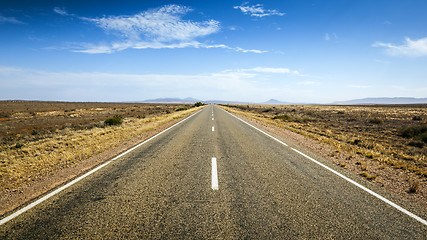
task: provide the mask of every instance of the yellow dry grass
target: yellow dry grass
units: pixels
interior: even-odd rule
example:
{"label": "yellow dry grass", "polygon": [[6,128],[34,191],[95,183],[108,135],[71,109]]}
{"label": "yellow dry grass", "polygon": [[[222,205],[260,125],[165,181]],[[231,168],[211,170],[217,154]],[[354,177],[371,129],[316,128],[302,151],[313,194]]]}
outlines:
{"label": "yellow dry grass", "polygon": [[54,134],[47,136],[39,140],[26,142],[21,148],[15,148],[13,144],[1,147],[0,156],[0,191],[16,188],[22,184],[52,173],[56,170],[72,165],[90,157],[116,147],[132,139],[136,138],[145,132],[155,129],[164,124],[187,115],[202,108],[200,107],[187,110],[159,116],[141,119],[135,118],[130,118],[124,119],[123,125],[101,128],[95,128],[79,130],[73,130],[68,128],[61,130],[57,130]]}

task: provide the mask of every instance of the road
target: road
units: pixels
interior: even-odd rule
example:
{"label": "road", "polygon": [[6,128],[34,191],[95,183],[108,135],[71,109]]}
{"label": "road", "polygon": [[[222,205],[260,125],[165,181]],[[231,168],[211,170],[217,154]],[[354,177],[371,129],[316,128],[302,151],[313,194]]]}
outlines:
{"label": "road", "polygon": [[181,123],[117,159],[85,178],[0,226],[0,239],[427,239],[427,226],[418,220],[406,214],[295,151],[236,118],[219,108],[211,105]]}

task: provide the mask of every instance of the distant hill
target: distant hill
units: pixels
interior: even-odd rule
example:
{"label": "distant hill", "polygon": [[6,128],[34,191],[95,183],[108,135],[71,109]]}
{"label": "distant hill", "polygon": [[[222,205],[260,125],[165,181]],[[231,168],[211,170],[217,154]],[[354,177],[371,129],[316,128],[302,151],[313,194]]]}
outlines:
{"label": "distant hill", "polygon": [[427,98],[412,98],[400,97],[396,97],[394,98],[371,98],[357,99],[345,101],[340,101],[332,103],[332,104],[341,105],[350,105],[371,104],[426,104],[427,102]]}
{"label": "distant hill", "polygon": [[283,105],[290,104],[286,102],[282,102],[278,100],[274,99],[271,99],[265,102],[260,103],[260,104],[273,105]]}
{"label": "distant hill", "polygon": [[[193,104],[197,102],[223,104],[254,104],[277,105],[288,105],[293,104],[300,105],[304,105],[317,104],[315,103],[297,103],[283,102],[275,99],[271,99],[267,101],[259,103],[222,100],[206,100],[206,101],[194,98],[189,97],[185,98],[161,98],[144,100],[138,103],[164,103],[187,104]],[[357,99],[345,101],[337,101],[330,104],[337,105],[360,105],[367,104],[365,105],[376,104],[427,104],[427,98],[414,98],[398,97],[393,98],[371,98]]]}

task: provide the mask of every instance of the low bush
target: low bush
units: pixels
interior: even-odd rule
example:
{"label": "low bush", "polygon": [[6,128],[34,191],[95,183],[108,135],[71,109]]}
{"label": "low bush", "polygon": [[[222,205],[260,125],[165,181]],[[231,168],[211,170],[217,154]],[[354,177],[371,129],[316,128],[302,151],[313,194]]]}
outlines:
{"label": "low bush", "polygon": [[184,107],[179,107],[181,108],[176,109],[176,111],[184,111],[188,109]]}
{"label": "low bush", "polygon": [[199,107],[205,105],[201,102],[197,102],[193,105],[196,107]]}
{"label": "low bush", "polygon": [[291,117],[285,114],[283,115],[278,115],[273,117],[273,119],[280,119],[284,121],[287,121],[291,119]]}
{"label": "low bush", "polygon": [[417,193],[420,187],[420,182],[416,181],[414,181],[410,183],[410,187],[408,191],[410,193]]}
{"label": "low bush", "polygon": [[104,121],[105,125],[110,126],[117,125],[121,125],[123,121],[122,117],[121,115],[118,115],[108,118]]}
{"label": "low bush", "polygon": [[378,118],[371,118],[373,119],[369,119],[369,123],[376,124],[383,124],[384,122],[382,119]]}
{"label": "low bush", "polygon": [[426,132],[427,134],[427,126],[425,125],[421,125],[417,126],[411,126],[401,130],[401,131],[400,135],[405,138],[411,138],[415,137],[420,136],[422,137]]}
{"label": "low bush", "polygon": [[417,140],[413,141],[412,141],[407,144],[410,146],[415,146],[413,147],[423,148],[424,146],[424,142],[420,141],[415,141]]}

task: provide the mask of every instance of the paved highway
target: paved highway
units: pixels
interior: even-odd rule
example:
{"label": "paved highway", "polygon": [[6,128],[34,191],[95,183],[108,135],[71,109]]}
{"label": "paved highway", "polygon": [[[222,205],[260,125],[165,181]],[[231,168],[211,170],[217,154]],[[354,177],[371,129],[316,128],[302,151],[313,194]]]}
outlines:
{"label": "paved highway", "polygon": [[426,239],[427,228],[420,212],[404,212],[358,186],[304,156],[236,118],[219,108],[211,105],[179,124],[113,161],[62,191],[1,225],[0,238],[5,239]]}

